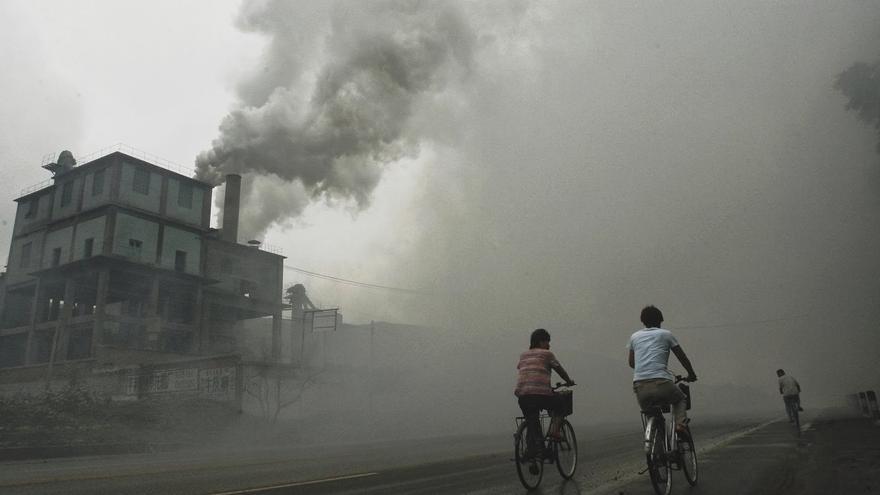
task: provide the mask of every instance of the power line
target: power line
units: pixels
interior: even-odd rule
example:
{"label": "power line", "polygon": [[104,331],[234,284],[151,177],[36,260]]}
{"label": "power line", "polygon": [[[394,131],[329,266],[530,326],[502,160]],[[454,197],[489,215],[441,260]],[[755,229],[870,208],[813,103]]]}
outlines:
{"label": "power line", "polygon": [[346,285],[363,288],[386,290],[405,293],[421,295],[431,295],[431,292],[423,290],[396,287],[357,281],[329,275],[323,274],[284,264],[284,268],[289,270],[309,276],[318,278]]}
{"label": "power line", "polygon": [[797,316],[762,320],[745,321],[741,322],[723,324],[707,325],[699,325],[677,326],[670,325],[668,328],[676,330],[695,329],[738,327],[771,323],[783,322],[807,319],[811,317],[808,315]]}

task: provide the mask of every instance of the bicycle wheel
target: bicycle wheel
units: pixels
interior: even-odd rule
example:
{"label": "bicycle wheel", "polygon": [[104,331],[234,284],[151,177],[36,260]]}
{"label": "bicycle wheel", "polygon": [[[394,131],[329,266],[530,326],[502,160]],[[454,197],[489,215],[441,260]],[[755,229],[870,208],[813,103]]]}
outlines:
{"label": "bicycle wheel", "polygon": [[578,456],[578,448],[575,434],[573,428],[567,420],[562,420],[560,427],[561,440],[553,442],[557,468],[561,476],[565,479],[571,479],[576,469]]}
{"label": "bicycle wheel", "polygon": [[649,448],[646,456],[651,481],[655,491],[659,495],[669,495],[671,491],[671,467],[668,460],[664,427],[658,425],[659,421],[656,418],[652,420],[652,427],[649,432]]}
{"label": "bicycle wheel", "polygon": [[527,432],[526,424],[524,421],[519,427],[515,436],[515,458],[517,473],[522,485],[529,490],[536,488],[541,482],[543,475],[543,460],[539,457],[526,458],[527,443]]}
{"label": "bicycle wheel", "polygon": [[678,437],[678,448],[680,465],[687,481],[692,486],[696,486],[698,478],[698,469],[697,456],[691,432],[687,429],[686,438]]}

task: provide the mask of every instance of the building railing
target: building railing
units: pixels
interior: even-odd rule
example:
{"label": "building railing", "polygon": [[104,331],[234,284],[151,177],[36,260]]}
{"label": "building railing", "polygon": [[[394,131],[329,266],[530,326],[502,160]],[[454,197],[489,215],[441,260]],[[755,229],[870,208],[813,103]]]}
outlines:
{"label": "building railing", "polygon": [[37,191],[43,189],[52,185],[53,181],[52,179],[46,179],[36,184],[23,188],[20,192],[20,196],[23,196],[32,192]]}
{"label": "building railing", "polygon": [[274,254],[281,255],[283,255],[283,249],[282,247],[269,244],[261,244],[259,248],[264,251]]}
{"label": "building railing", "polygon": [[[83,156],[75,156],[78,166],[80,166],[115,152],[121,152],[126,154],[188,177],[194,177],[196,174],[193,168],[183,166],[174,162],[158,156],[138,149],[124,143],[120,142]],[[53,179],[47,179],[38,183],[22,189],[20,195],[22,196],[49,186],[53,183]],[[42,157],[41,162],[41,166],[55,162],[59,153],[52,153]]]}

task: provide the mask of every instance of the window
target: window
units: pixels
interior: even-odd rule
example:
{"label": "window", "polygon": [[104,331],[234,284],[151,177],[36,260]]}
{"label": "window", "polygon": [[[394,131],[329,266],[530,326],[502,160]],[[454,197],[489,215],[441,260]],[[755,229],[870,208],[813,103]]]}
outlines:
{"label": "window", "polygon": [[29,242],[22,245],[20,261],[20,267],[24,268],[30,266],[31,260],[31,249],[33,243]]}
{"label": "window", "polygon": [[34,198],[29,200],[26,206],[25,218],[31,218],[37,215],[39,203],[39,198]]}
{"label": "window", "polygon": [[150,173],[148,170],[140,168],[135,168],[134,172],[133,189],[134,191],[145,195],[149,195],[150,183]]}
{"label": "window", "polygon": [[92,196],[97,196],[103,194],[105,171],[100,169],[94,173],[93,177],[92,192]]}
{"label": "window", "polygon": [[73,181],[68,181],[62,185],[61,202],[61,207],[64,207],[70,204],[72,199],[73,185]]}
{"label": "window", "polygon": [[60,265],[61,259],[62,250],[59,246],[59,248],[54,248],[52,252],[51,267],[55,267]]}
{"label": "window", "polygon": [[177,202],[178,206],[189,209],[192,208],[193,196],[193,188],[192,184],[180,182],[178,192],[178,198]]}
{"label": "window", "polygon": [[129,256],[135,257],[139,258],[141,254],[142,241],[138,239],[130,238],[129,241]]}
{"label": "window", "polygon": [[174,270],[178,272],[184,272],[186,269],[186,265],[187,253],[184,251],[176,250],[175,255],[175,259]]}
{"label": "window", "polygon": [[92,257],[93,253],[94,238],[89,238],[84,241],[84,258]]}
{"label": "window", "polygon": [[257,285],[255,282],[247,280],[240,280],[240,294],[244,297],[249,298],[254,297],[257,289]]}

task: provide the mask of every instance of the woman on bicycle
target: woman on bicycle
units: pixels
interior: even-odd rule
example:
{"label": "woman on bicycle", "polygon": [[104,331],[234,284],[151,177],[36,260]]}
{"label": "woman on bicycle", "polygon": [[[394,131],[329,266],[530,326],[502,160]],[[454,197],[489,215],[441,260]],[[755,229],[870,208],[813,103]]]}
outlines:
{"label": "woman on bicycle", "polygon": [[568,386],[575,385],[568,374],[550,350],[550,335],[547,330],[540,328],[533,331],[530,338],[530,349],[521,354],[517,365],[518,375],[517,384],[514,392],[526,421],[528,442],[527,457],[535,456],[541,452],[543,441],[539,419],[540,411],[544,409],[549,411],[553,417],[551,421],[550,433],[551,437],[559,437],[559,422],[561,418],[555,415],[560,408],[561,397],[554,394],[551,385],[551,370],[555,370]]}

